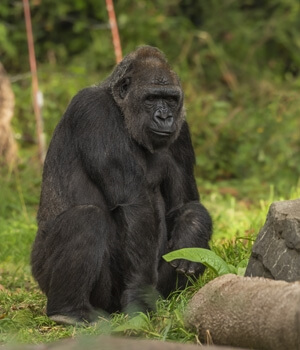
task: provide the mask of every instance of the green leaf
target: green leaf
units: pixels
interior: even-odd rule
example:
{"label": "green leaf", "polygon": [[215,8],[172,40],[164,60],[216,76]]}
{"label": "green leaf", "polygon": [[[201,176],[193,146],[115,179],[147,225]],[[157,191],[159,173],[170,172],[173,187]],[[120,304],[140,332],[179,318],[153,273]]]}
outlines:
{"label": "green leaf", "polygon": [[236,268],[237,272],[237,275],[242,276],[244,276],[246,271],[247,266],[249,261],[249,259],[242,259],[244,260],[240,261]]}
{"label": "green leaf", "polygon": [[237,275],[242,276],[242,277],[245,276],[246,268],[247,267],[238,267],[237,270]]}
{"label": "green leaf", "polygon": [[231,274],[237,274],[237,269],[234,265],[228,264],[227,265]]}
{"label": "green leaf", "polygon": [[123,332],[129,330],[142,330],[146,328],[148,323],[148,319],[146,315],[142,313],[141,313],[136,316],[132,318],[131,318],[125,323],[120,325],[113,329],[113,332]]}
{"label": "green leaf", "polygon": [[184,248],[168,253],[162,257],[168,262],[177,259],[185,259],[190,261],[197,262],[201,263],[215,272],[219,276],[226,274],[233,273],[231,267],[220,257],[212,251],[207,249],[201,248]]}

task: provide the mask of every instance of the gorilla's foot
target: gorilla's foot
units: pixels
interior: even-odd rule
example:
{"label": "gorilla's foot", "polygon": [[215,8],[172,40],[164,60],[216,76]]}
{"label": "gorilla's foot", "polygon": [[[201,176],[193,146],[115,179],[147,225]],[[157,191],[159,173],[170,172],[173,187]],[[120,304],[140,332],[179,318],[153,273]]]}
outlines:
{"label": "gorilla's foot", "polygon": [[69,325],[79,326],[88,325],[89,323],[88,321],[84,321],[83,319],[78,318],[74,316],[70,316],[64,315],[57,314],[49,316],[50,319],[58,324]]}

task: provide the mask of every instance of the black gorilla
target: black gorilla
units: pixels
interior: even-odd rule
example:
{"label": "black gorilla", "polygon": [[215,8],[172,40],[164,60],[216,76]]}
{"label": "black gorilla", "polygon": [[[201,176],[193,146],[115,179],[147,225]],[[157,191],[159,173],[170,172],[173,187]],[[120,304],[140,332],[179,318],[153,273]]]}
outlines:
{"label": "black gorilla", "polygon": [[212,226],[211,219],[207,211],[200,202],[193,173],[194,157],[188,126],[184,119],[183,94],[178,77],[170,68],[163,54],[156,48],[144,46],[126,56],[113,72],[102,84],[84,89],[74,97],[55,131],[45,160],[40,205],[38,213],[38,230],[32,253],[32,271],[42,290],[48,297],[47,315],[57,322],[68,323],[93,320],[96,310],[103,310],[107,312],[150,309],[157,291],[166,297],[172,290],[186,286],[187,274],[198,275],[204,271],[203,265],[182,260],[171,265],[162,260],[162,254],[185,247],[208,247]]}

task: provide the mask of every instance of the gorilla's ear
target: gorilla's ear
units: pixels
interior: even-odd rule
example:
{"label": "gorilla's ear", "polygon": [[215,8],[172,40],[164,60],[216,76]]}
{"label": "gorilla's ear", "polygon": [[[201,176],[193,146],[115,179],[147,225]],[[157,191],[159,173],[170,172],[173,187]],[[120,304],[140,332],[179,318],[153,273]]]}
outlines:
{"label": "gorilla's ear", "polygon": [[123,78],[120,84],[119,91],[119,95],[121,99],[124,99],[127,93],[129,87],[131,83],[131,78],[127,77],[125,78]]}
{"label": "gorilla's ear", "polygon": [[128,90],[132,82],[130,77],[133,70],[133,63],[128,61],[130,57],[126,58],[124,58],[116,67],[110,78],[110,86],[112,90],[113,97],[116,103],[119,104],[124,100],[128,92]]}

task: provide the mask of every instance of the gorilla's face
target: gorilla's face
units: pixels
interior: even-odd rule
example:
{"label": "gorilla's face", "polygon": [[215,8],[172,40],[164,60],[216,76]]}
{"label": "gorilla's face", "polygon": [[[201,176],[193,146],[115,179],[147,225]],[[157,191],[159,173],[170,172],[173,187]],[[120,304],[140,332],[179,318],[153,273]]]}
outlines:
{"label": "gorilla's face", "polygon": [[167,64],[156,59],[149,59],[143,62],[136,62],[133,67],[123,79],[119,85],[119,93],[120,99],[117,101],[124,115],[126,126],[132,138],[152,152],[157,149],[168,147],[178,136],[184,118],[183,95],[177,75],[169,69]]}
{"label": "gorilla's face", "polygon": [[148,127],[150,132],[154,134],[163,138],[167,138],[171,136],[176,130],[176,126],[174,117],[176,117],[178,113],[178,104],[180,100],[180,91],[178,91],[173,87],[167,87],[163,88],[159,87],[155,87],[151,88],[145,88],[145,93],[142,99],[143,101],[144,109],[148,114],[148,119],[149,123]]}

